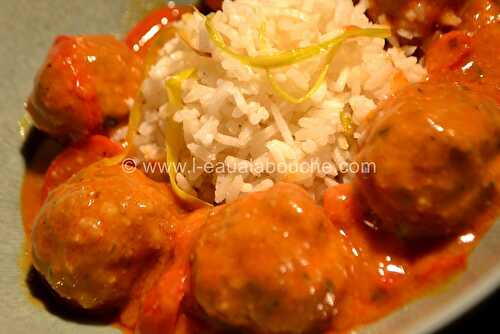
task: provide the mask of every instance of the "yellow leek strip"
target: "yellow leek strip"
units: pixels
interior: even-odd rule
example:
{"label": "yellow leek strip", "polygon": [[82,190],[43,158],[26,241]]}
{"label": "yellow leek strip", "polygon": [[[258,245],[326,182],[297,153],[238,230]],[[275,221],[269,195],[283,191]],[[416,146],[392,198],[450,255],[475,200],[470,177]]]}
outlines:
{"label": "yellow leek strip", "polygon": [[[290,103],[295,104],[299,104],[304,102],[314,95],[324,81],[327,75],[330,68],[331,63],[335,54],[339,47],[339,45],[335,45],[337,46],[333,46],[327,54],[323,67],[319,74],[317,79],[311,88],[301,97],[295,97],[290,94],[278,84],[270,70],[266,70],[266,74],[272,88],[275,92],[279,96]],[[259,48],[263,50],[268,48],[268,43],[265,36],[266,26],[264,22],[259,30],[259,37],[258,42]]]}
{"label": "yellow leek strip", "polygon": [[242,63],[256,68],[269,69],[287,66],[316,56],[323,52],[328,51],[334,46],[339,45],[348,39],[359,37],[385,38],[390,37],[391,33],[390,29],[386,28],[369,28],[349,27],[345,29],[343,33],[338,36],[323,42],[306,47],[303,47],[277,53],[272,55],[250,56],[240,54],[228,46],[225,42],[223,37],[215,28],[213,24],[213,13],[206,18],[205,24],[209,37],[216,47],[232,57],[237,59]]}
{"label": "yellow leek strip", "polygon": [[169,103],[168,107],[169,107],[168,113],[171,115],[183,106],[182,95],[182,83],[186,80],[195,75],[196,75],[196,69],[190,68],[177,73],[168,79],[166,83],[167,95],[168,95]]}
{"label": "yellow leek strip", "polygon": [[299,104],[304,102],[313,96],[317,91],[320,87],[323,82],[324,82],[330,68],[330,65],[337,50],[338,50],[338,46],[333,46],[330,50],[327,55],[323,67],[316,80],[312,87],[307,91],[305,95],[298,97],[293,96],[280,86],[270,71],[266,70],[268,80],[269,80],[272,88],[279,96],[288,102],[294,104]]}
{"label": "yellow leek strip", "polygon": [[[134,139],[136,135],[142,119],[142,106],[144,102],[144,98],[142,92],[139,90],[134,100],[134,102],[129,115],[127,137],[126,136],[127,148],[125,152],[114,157],[103,159],[102,162],[107,165],[116,165],[123,163],[124,159],[128,157],[134,148]],[[143,78],[146,78],[148,73],[153,65],[155,64],[158,58],[158,53],[165,43],[175,35],[176,29],[172,27],[167,27],[160,31],[155,41],[151,46],[147,53],[144,61]]]}
{"label": "yellow leek strip", "polygon": [[[167,80],[166,87],[169,100],[169,117],[166,123],[166,148],[168,172],[173,191],[182,201],[195,208],[206,206],[211,205],[183,191],[176,183],[176,169],[180,152],[184,146],[182,129],[181,125],[174,122],[172,117],[176,110],[182,108],[181,89],[182,82],[195,74],[195,69],[190,69],[181,72]],[[135,136],[137,132],[142,119],[142,106],[145,99],[140,91],[137,95],[129,116],[127,139],[128,146],[127,152],[108,159],[103,163],[110,164],[118,164],[123,161],[133,149]],[[144,77],[146,77],[148,72],[157,60],[159,51],[167,41],[173,37],[177,32],[174,27],[168,27],[160,31],[158,38],[150,48],[146,56],[144,67]]]}
{"label": "yellow leek strip", "polygon": [[136,97],[133,105],[129,115],[127,135],[126,141],[127,143],[127,150],[131,152],[134,145],[134,139],[139,127],[140,123],[142,119],[142,109],[143,97],[140,92]]}
{"label": "yellow leek strip", "polygon": [[185,146],[182,125],[173,120],[174,113],[183,107],[182,97],[182,83],[197,73],[195,69],[186,69],[169,78],[166,83],[166,87],[169,101],[168,104],[167,117],[165,131],[166,161],[171,185],[174,192],[183,202],[194,208],[206,207],[212,205],[192,195],[187,193],[178,186],[176,181],[177,169],[181,152]]}
{"label": "yellow leek strip", "polygon": [[269,48],[269,44],[267,40],[265,35],[267,30],[267,26],[266,25],[264,21],[258,31],[258,45],[259,49],[264,50],[268,49]]}
{"label": "yellow leek strip", "polygon": [[350,115],[344,111],[341,111],[339,116],[340,118],[341,123],[345,131],[345,133],[348,139],[351,139],[353,136],[354,129],[353,128],[352,119]]}
{"label": "yellow leek strip", "polygon": [[30,114],[27,112],[25,112],[22,118],[18,120],[19,132],[22,138],[26,138],[31,128],[33,123]]}

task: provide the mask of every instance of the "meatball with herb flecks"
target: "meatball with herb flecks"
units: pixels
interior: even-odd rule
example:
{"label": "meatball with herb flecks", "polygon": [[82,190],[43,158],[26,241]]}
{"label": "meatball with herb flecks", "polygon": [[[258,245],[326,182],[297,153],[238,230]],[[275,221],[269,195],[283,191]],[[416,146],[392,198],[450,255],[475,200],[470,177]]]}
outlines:
{"label": "meatball with herb flecks", "polygon": [[312,333],[324,328],[335,313],[337,299],[342,295],[346,279],[346,255],[340,238],[323,211],[300,186],[282,183],[264,192],[251,194],[221,208],[209,217],[194,248],[192,267],[192,283],[194,299],[201,309],[200,313],[211,321],[229,329],[260,333]]}
{"label": "meatball with herb flecks", "polygon": [[86,309],[118,307],[126,300],[136,279],[153,265],[159,257],[170,252],[172,248],[173,225],[183,212],[169,187],[152,181],[139,171],[127,174],[122,170],[121,166],[108,166],[104,164],[97,164],[83,170],[51,192],[35,222],[32,234],[33,264],[59,295]]}
{"label": "meatball with herb flecks", "polygon": [[139,88],[142,77],[142,60],[122,42],[118,41],[115,37],[107,35],[97,35],[93,36],[60,36],[56,38],[49,52],[46,60],[36,78],[33,91],[28,101],[27,108],[37,128],[54,136],[79,139],[100,130],[106,118],[119,119],[125,118],[130,110],[126,100],[134,98]]}
{"label": "meatball with herb flecks", "polygon": [[357,174],[354,184],[365,204],[375,215],[378,227],[409,239],[446,236],[456,233],[479,211],[492,195],[494,188],[483,176],[483,172],[500,152],[500,109],[495,101],[458,84],[429,82],[409,86],[382,104],[363,135],[357,161],[375,163],[377,171]]}

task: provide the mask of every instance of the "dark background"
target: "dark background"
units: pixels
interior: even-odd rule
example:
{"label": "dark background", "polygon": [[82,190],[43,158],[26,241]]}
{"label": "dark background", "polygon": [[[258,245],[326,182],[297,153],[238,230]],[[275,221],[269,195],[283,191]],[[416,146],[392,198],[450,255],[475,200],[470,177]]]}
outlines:
{"label": "dark background", "polygon": [[482,333],[480,334],[500,333],[500,287],[497,291],[482,303],[446,328],[435,334],[459,334]]}

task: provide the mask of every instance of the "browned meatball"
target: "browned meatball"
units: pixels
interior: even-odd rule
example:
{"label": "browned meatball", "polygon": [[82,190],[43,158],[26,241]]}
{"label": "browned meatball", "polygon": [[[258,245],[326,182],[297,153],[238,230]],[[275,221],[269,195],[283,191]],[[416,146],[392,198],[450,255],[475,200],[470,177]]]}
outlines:
{"label": "browned meatball", "polygon": [[457,14],[462,5],[465,0],[370,0],[370,7],[369,14],[378,22],[382,14],[389,21],[399,36],[409,40],[416,38],[423,39],[433,35],[437,29],[458,25],[460,21]]}
{"label": "browned meatball", "polygon": [[310,333],[323,328],[334,313],[337,299],[342,294],[346,280],[345,255],[340,239],[321,207],[317,206],[304,190],[298,186],[289,184],[280,184],[268,191],[249,195],[220,209],[209,218],[194,249],[192,268],[194,297],[206,316],[216,323],[233,329],[258,333]]}
{"label": "browned meatball", "polygon": [[36,78],[33,92],[28,102],[28,110],[38,128],[54,136],[67,136],[75,138],[83,137],[100,130],[104,119],[109,117],[116,119],[128,116],[128,108],[126,100],[135,97],[142,79],[142,60],[122,42],[112,36],[104,35],[94,36],[58,36],[49,52],[46,60]]}
{"label": "browned meatball", "polygon": [[479,210],[491,194],[493,187],[483,179],[484,172],[490,162],[500,153],[500,110],[495,101],[456,84],[440,83],[424,83],[407,87],[383,104],[370,124],[362,141],[357,160],[376,164],[376,172],[357,175],[354,185],[368,206],[378,218],[378,223],[381,228],[398,234],[406,238],[435,237],[452,234],[465,224],[468,218]]}
{"label": "browned meatball", "polygon": [[217,11],[222,9],[223,0],[205,0],[204,3],[209,9],[213,11]]}
{"label": "browned meatball", "polygon": [[58,294],[87,309],[118,306],[128,295],[135,280],[156,261],[159,256],[171,249],[172,225],[182,212],[171,191],[166,185],[155,183],[138,171],[126,175],[120,166],[90,166],[51,192],[33,227],[32,242],[34,265]]}
{"label": "browned meatball", "polygon": [[455,31],[442,36],[442,37],[433,41],[428,50],[425,61],[431,80],[437,80],[453,82],[459,82],[464,85],[483,94],[491,95],[500,104],[500,68],[498,64],[500,61],[500,44],[491,42],[500,40],[500,22],[487,24],[478,30],[472,35],[462,31]]}
{"label": "browned meatball", "polygon": [[466,0],[460,12],[460,14],[462,21],[460,28],[469,31],[475,31],[489,24],[495,23],[500,21],[500,0]]}

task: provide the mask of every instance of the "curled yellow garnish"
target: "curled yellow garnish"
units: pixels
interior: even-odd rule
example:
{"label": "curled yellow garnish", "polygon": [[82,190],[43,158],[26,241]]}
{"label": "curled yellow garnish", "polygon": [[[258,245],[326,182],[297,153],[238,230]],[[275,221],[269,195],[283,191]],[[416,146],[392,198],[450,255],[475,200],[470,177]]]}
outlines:
{"label": "curled yellow garnish", "polygon": [[352,119],[351,115],[344,111],[341,111],[339,117],[340,115],[340,120],[343,127],[346,135],[348,139],[352,138],[354,130],[353,127]]}
{"label": "curled yellow garnish", "polygon": [[140,123],[142,119],[142,109],[143,97],[140,92],[136,97],[133,105],[129,115],[127,135],[126,142],[127,140],[127,147],[130,152],[134,144],[134,139],[139,127]]}
{"label": "curled yellow garnish", "polygon": [[271,70],[267,70],[267,77],[270,82],[272,89],[282,98],[290,103],[295,104],[299,104],[304,102],[313,96],[321,86],[322,83],[324,82],[330,68],[330,65],[337,50],[338,50],[338,46],[334,46],[328,53],[324,64],[322,69],[313,85],[303,96],[299,97],[293,96],[280,86],[270,71]]}
{"label": "curled yellow garnish", "polygon": [[182,95],[181,97],[182,84],[183,82],[196,74],[196,69],[190,68],[182,71],[176,74],[169,78],[166,82],[167,93],[169,101],[169,109],[168,113],[171,114],[170,108],[175,112],[183,106]]}
{"label": "curled yellow garnish", "polygon": [[[282,98],[290,103],[295,104],[299,104],[304,102],[314,95],[320,87],[322,83],[325,79],[329,71],[330,65],[337,50],[339,46],[335,46],[330,49],[327,55],[322,69],[319,74],[318,77],[313,85],[303,96],[299,97],[293,96],[280,86],[278,82],[275,80],[271,70],[266,70],[266,74],[269,81],[273,90]],[[263,23],[259,30],[258,39],[258,45],[261,50],[267,49],[269,44],[265,36],[266,28],[265,22]]]}
{"label": "curled yellow garnish", "polygon": [[[343,33],[336,37],[320,43],[306,47],[293,49],[288,51],[284,51],[271,55],[254,56],[241,55],[227,45],[221,35],[215,28],[213,24],[213,15],[209,15],[206,19],[205,25],[209,36],[214,45],[221,50],[244,64],[257,68],[265,69],[267,77],[273,90],[282,98],[290,103],[297,104],[303,103],[316,93],[326,78],[335,53],[343,42],[351,38],[362,37],[385,38],[390,36],[390,29],[384,28],[369,28],[349,27],[345,29]],[[317,79],[309,90],[302,97],[295,97],[282,88],[274,78],[271,72],[272,69],[291,65],[318,55],[327,51],[326,59]],[[261,48],[265,48],[267,44],[264,36],[265,32],[265,24],[259,30],[259,44]]]}
{"label": "curled yellow garnish", "polygon": [[25,113],[21,119],[19,121],[18,119],[19,133],[23,139],[24,138],[25,138],[29,132],[30,129],[33,123],[31,117],[28,113]]}
{"label": "curled yellow garnish", "polygon": [[209,37],[216,47],[225,53],[240,61],[242,63],[256,68],[269,69],[277,68],[287,66],[316,56],[323,52],[329,51],[332,47],[340,44],[349,39],[359,37],[386,38],[391,36],[391,31],[387,28],[369,28],[349,27],[345,29],[343,33],[338,36],[323,42],[306,47],[303,47],[281,52],[271,55],[250,56],[240,54],[228,46],[225,42],[223,37],[215,28],[213,24],[213,13],[206,18],[205,25]]}
{"label": "curled yellow garnish", "polygon": [[182,83],[196,74],[196,69],[186,69],[169,78],[166,83],[166,87],[169,103],[168,101],[167,117],[165,131],[166,161],[171,185],[174,192],[182,201],[193,208],[197,208],[210,206],[212,205],[186,192],[179,187],[176,181],[177,171],[177,167],[182,150],[185,146],[182,125],[173,120],[174,113],[183,107],[182,94]]}
{"label": "curled yellow garnish", "polygon": [[[209,206],[211,205],[185,192],[177,185],[176,178],[177,170],[176,168],[179,161],[179,156],[184,146],[183,134],[181,125],[173,121],[172,116],[183,106],[181,95],[182,82],[194,75],[196,73],[195,69],[187,69],[169,78],[166,83],[166,88],[169,100],[168,109],[168,115],[166,123],[165,136],[166,154],[167,156],[166,161],[171,185],[174,192],[183,202],[194,208]],[[111,158],[104,162],[107,164],[118,164],[124,159],[133,151],[134,143],[134,139],[142,120],[142,108],[144,101],[143,92],[139,92],[136,97],[132,108],[129,117],[127,138],[128,148],[127,153]],[[168,27],[160,32],[158,37],[148,51],[145,61],[144,70],[144,77],[146,77],[148,72],[158,59],[158,54],[163,45],[177,33],[175,27]]]}

